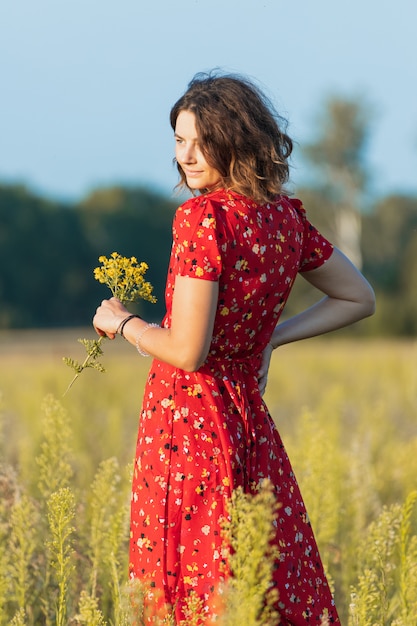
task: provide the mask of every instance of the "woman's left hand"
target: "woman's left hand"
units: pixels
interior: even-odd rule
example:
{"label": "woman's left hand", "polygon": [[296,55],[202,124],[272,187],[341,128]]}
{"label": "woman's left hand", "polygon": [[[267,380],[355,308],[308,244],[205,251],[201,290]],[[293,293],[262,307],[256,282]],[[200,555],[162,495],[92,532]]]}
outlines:
{"label": "woman's left hand", "polygon": [[264,395],[266,388],[271,357],[273,350],[272,344],[268,343],[263,352],[261,365],[258,372],[258,383],[260,392],[262,396]]}
{"label": "woman's left hand", "polygon": [[93,325],[97,333],[101,336],[106,336],[111,339],[115,338],[118,329],[122,321],[129,315],[129,311],[124,306],[119,299],[113,297],[112,299],[102,301],[101,305],[97,308],[96,313],[93,319]]}

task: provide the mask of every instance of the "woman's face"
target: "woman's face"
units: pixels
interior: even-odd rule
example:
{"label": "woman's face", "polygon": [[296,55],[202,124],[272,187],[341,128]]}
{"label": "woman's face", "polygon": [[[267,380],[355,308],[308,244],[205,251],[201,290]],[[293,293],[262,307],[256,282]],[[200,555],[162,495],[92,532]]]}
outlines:
{"label": "woman's face", "polygon": [[218,170],[208,164],[199,146],[199,140],[196,129],[195,118],[195,114],[190,111],[184,110],[178,114],[175,129],[175,140],[176,144],[175,155],[177,161],[184,173],[186,177],[187,184],[190,189],[210,189],[217,186],[221,181],[221,176]]}

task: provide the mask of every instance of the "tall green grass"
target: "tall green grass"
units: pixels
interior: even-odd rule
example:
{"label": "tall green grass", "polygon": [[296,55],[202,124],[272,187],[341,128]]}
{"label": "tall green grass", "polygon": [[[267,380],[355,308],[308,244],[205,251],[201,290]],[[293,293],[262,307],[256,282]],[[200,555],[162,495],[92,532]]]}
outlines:
{"label": "tall green grass", "polygon": [[[95,625],[130,624],[130,602],[126,600],[128,521],[131,466],[134,454],[139,408],[149,362],[121,341],[106,345],[105,374],[87,370],[63,399],[71,373],[61,362],[62,355],[74,354],[76,334],[47,332],[0,334],[0,625],[79,624]],[[326,339],[296,344],[275,351],[266,400],[280,431],[298,477],[343,622],[347,626],[412,626],[417,624],[417,343]],[[243,595],[247,600],[268,576],[254,582],[250,560],[235,565],[250,578]],[[255,610],[249,626],[273,623],[267,615]],[[229,607],[245,605],[238,589],[230,592]],[[238,610],[225,610],[224,626],[231,626]],[[235,527],[234,536],[250,540],[247,524],[241,536]],[[260,546],[267,530],[250,539]],[[256,551],[243,549],[255,562]]]}

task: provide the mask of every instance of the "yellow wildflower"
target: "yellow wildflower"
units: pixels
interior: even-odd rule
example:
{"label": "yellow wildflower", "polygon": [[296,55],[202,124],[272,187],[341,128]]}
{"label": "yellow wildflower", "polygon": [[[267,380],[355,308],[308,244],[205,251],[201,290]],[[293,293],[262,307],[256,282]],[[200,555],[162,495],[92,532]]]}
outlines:
{"label": "yellow wildflower", "polygon": [[[103,255],[98,258],[101,265],[93,270],[94,278],[101,283],[108,286],[113,296],[117,298],[124,304],[135,301],[141,298],[155,304],[156,300],[152,293],[154,287],[143,278],[149,266],[144,262],[138,263],[136,257],[124,257],[113,251],[109,258]],[[89,367],[104,372],[104,367],[96,360],[103,354],[101,344],[104,338],[103,336],[96,340],[79,339],[86,349],[87,355],[83,363],[79,363],[71,358],[63,357],[64,362],[75,371],[75,376],[67,388],[66,393],[83,370]]]}
{"label": "yellow wildflower", "polygon": [[116,252],[113,252],[109,259],[105,256],[100,256],[99,260],[103,267],[94,268],[94,278],[100,282],[107,285],[111,291],[113,296],[117,298],[124,303],[133,302],[141,298],[154,303],[156,299],[152,294],[153,287],[149,282],[145,281],[144,276],[149,266],[144,262],[138,263],[136,257],[123,257]]}

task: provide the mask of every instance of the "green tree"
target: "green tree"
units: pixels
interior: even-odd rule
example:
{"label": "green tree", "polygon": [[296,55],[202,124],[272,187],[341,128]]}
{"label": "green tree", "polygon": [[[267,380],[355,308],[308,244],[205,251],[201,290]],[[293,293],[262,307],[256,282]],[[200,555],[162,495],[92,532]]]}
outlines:
{"label": "green tree", "polygon": [[83,276],[89,263],[87,243],[82,233],[79,219],[72,207],[40,198],[23,187],[3,185],[0,189],[0,299],[2,303],[0,311],[0,327],[7,328],[55,326],[71,325],[71,316],[74,324],[80,324],[86,313],[89,287]]}
{"label": "green tree", "polygon": [[[154,287],[154,292],[158,300],[157,304],[151,304],[141,301],[137,306],[138,312],[148,318],[160,320],[165,311],[164,302],[164,290],[172,237],[172,222],[175,210],[179,202],[174,202],[155,192],[139,187],[111,187],[96,190],[76,207],[82,226],[83,232],[95,256],[93,268],[97,265],[97,257],[103,254],[109,256],[114,250],[127,257],[136,256],[139,261],[145,261],[149,266],[147,277]],[[102,288],[100,294],[104,293]]]}
{"label": "green tree", "polygon": [[410,335],[417,333],[417,298],[415,286],[417,282],[417,198],[408,196],[392,195],[377,202],[371,214],[363,217],[364,271],[369,278],[377,292],[378,305],[375,320],[379,331],[385,334]]}
{"label": "green tree", "polygon": [[344,251],[359,268],[362,264],[361,243],[361,207],[364,201],[364,194],[368,177],[365,161],[365,153],[366,143],[369,132],[369,111],[364,102],[358,99],[345,99],[334,97],[328,99],[318,120],[316,137],[308,144],[303,147],[303,153],[315,176],[315,181],[312,187],[317,205],[329,212],[329,234],[338,247]]}
{"label": "green tree", "polygon": [[98,264],[98,256],[116,251],[126,256],[135,256],[149,264],[149,280],[154,285],[158,301],[157,305],[140,305],[140,313],[160,319],[164,312],[164,287],[171,241],[171,224],[176,205],[159,194],[139,188],[114,188],[97,190],[76,206],[63,204],[42,199],[23,187],[0,185],[0,328],[56,327],[88,325],[99,301],[108,295],[93,277],[93,270]]}

